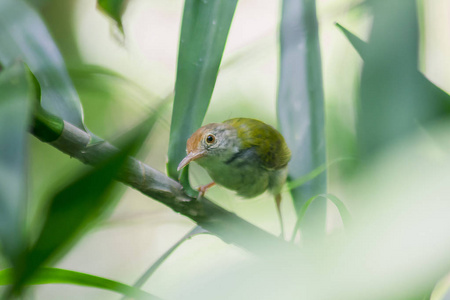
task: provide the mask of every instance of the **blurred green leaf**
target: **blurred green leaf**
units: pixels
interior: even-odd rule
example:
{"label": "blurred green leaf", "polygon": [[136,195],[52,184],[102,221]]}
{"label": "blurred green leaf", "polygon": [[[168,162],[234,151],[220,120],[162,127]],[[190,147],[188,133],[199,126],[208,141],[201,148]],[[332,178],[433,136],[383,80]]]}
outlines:
{"label": "blurred green leaf", "polygon": [[[142,106],[154,101],[163,100],[158,96],[140,85],[136,82],[113,70],[103,66],[86,64],[79,64],[74,66],[70,66],[68,69],[69,74],[81,96],[88,97],[88,99],[90,94],[94,98],[104,98],[106,103],[115,102],[111,100],[123,97],[117,91],[117,86],[120,85],[126,95],[130,95],[127,100],[133,100],[133,103],[128,105],[138,105]],[[163,99],[173,98],[173,91]]]}
{"label": "blurred green leaf", "polygon": [[347,209],[345,205],[339,198],[332,194],[328,194],[330,193],[323,195],[322,196],[328,199],[333,202],[333,203],[337,208],[341,217],[344,227],[349,227],[351,223],[352,217],[351,219],[351,215]]}
{"label": "blurred green leaf", "polygon": [[336,26],[341,30],[352,45],[354,48],[358,53],[363,60],[367,57],[367,50],[368,46],[366,42],[361,39],[349,31],[340,24],[336,22]]}
{"label": "blurred green leaf", "polygon": [[237,2],[237,0],[186,0],[185,2],[179,47],[177,74],[175,88],[175,96],[172,117],[169,146],[168,175],[174,179],[178,178],[177,166],[185,155],[186,141],[195,130],[201,126],[209,104],[217,76],[227,37]]}
{"label": "blurred green leaf", "polygon": [[18,290],[34,275],[38,268],[68,248],[76,239],[80,237],[88,225],[101,216],[102,212],[109,203],[109,195],[114,176],[125,161],[126,156],[122,153],[115,157],[102,167],[97,168],[70,184],[56,195],[50,203],[48,211],[44,219],[44,224],[41,232],[36,242],[30,250],[23,263],[22,268],[18,269],[19,273],[15,288]]}
{"label": "blurred green leaf", "polygon": [[352,158],[339,158],[341,159],[337,159],[327,164],[329,165],[322,164],[324,165],[319,166],[307,174],[303,176],[299,177],[294,180],[287,183],[287,186],[289,190],[296,188],[306,183],[315,178],[331,167],[331,165],[335,164],[335,163],[347,160],[355,160]]}
{"label": "blurred green leaf", "polygon": [[125,81],[130,84],[136,84],[136,83],[126,78],[124,75],[117,72],[104,66],[92,64],[81,64],[77,65],[71,66],[68,69],[71,78],[74,77],[78,77],[98,75],[102,75],[121,80]]}
{"label": "blurred green leaf", "polygon": [[364,60],[361,84],[361,100],[358,118],[358,141],[362,157],[367,157],[381,149],[388,144],[417,129],[419,124],[445,116],[450,116],[450,99],[448,95],[426,79],[417,69],[418,59],[418,27],[416,2],[412,0],[400,0],[395,2],[381,1],[370,1],[374,18],[374,22],[368,45],[342,27],[338,25]]}
{"label": "blurred green leaf", "polygon": [[27,178],[26,174],[27,158],[27,137],[33,98],[35,97],[32,83],[28,68],[21,62],[17,62],[0,72],[0,241],[3,254],[15,265],[17,265],[18,255],[22,252],[24,245],[25,202],[27,197]]}
{"label": "blurred green leaf", "polygon": [[100,9],[117,23],[119,29],[123,34],[123,26],[121,18],[123,13],[125,9],[126,0],[97,0],[97,4]]}
{"label": "blurred green leaf", "polygon": [[[42,229],[35,243],[27,253],[17,269],[18,274],[12,292],[20,294],[22,287],[35,275],[37,270],[45,264],[53,262],[72,246],[77,239],[97,220],[116,202],[110,200],[118,197],[113,197],[112,188],[114,178],[122,167],[129,155],[137,152],[156,121],[157,115],[152,115],[149,119],[130,131],[127,141],[120,152],[107,159],[104,163],[97,166],[92,170],[70,183],[53,197],[50,202],[46,213],[44,217]],[[87,147],[95,147],[99,144],[95,144]]]}
{"label": "blurred green leaf", "polygon": [[2,0],[0,3],[0,61],[3,65],[8,66],[18,59],[22,60],[26,63],[37,79],[41,88],[41,104],[44,109],[66,121],[84,130],[82,109],[80,100],[68,74],[62,57],[58,49],[48,31],[42,19],[30,4],[22,0]]}
{"label": "blurred green leaf", "polygon": [[[292,152],[292,158],[289,164],[289,177],[292,182],[326,164],[326,147],[324,127],[324,102],[322,80],[320,51],[315,1],[307,0],[284,0],[283,4],[280,31],[280,75],[278,97],[278,117],[281,131],[286,139],[288,145]],[[298,217],[301,216],[302,208],[307,200],[317,195],[326,193],[326,172],[320,172],[318,175],[291,191]],[[313,203],[311,210],[302,226],[305,239],[312,239],[323,235],[325,231],[326,202],[322,199]]]}
{"label": "blurred green leaf", "polygon": [[[71,284],[108,290],[116,292],[137,299],[159,299],[159,298],[137,288],[112,280],[84,273],[55,268],[42,268],[37,271],[36,275],[28,284],[32,285],[49,284]],[[13,283],[13,269],[5,269],[0,271],[0,285],[8,285]]]}
{"label": "blurred green leaf", "polygon": [[[450,115],[450,95],[438,87],[426,78],[420,71],[416,70],[413,74],[417,77],[415,80],[419,86],[419,88],[425,90],[429,95],[428,101],[433,102],[440,108],[436,109],[437,116],[443,115],[447,116]],[[368,55],[368,50],[369,44],[358,37],[352,33],[340,24],[336,22],[336,25],[344,34],[363,60],[367,59]]]}

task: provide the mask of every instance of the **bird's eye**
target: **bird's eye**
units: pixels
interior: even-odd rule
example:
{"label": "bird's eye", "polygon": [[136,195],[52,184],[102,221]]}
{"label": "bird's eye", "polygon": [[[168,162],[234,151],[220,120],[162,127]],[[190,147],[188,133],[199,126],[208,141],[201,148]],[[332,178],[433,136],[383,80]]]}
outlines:
{"label": "bird's eye", "polygon": [[206,139],[206,143],[211,144],[213,144],[214,143],[216,139],[214,135],[210,134],[206,137],[205,141]]}

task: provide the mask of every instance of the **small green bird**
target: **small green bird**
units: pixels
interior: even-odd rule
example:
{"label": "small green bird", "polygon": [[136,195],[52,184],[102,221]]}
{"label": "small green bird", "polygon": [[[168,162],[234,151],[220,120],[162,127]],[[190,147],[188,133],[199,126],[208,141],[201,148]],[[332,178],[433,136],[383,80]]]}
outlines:
{"label": "small green bird", "polygon": [[178,171],[194,160],[206,170],[214,182],[198,188],[202,196],[208,189],[216,183],[236,192],[244,198],[251,198],[259,195],[268,189],[275,197],[277,211],[280,221],[281,235],[284,235],[283,224],[280,211],[281,195],[281,190],[287,178],[287,165],[291,157],[291,153],[282,135],[271,126],[255,119],[245,118],[235,118],[219,123],[211,123],[200,128],[187,140],[187,155],[179,164]]}

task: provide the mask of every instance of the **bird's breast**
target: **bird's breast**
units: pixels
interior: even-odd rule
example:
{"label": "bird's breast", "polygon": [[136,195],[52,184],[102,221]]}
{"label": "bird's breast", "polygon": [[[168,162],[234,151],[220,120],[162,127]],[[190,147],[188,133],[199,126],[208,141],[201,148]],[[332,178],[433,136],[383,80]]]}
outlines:
{"label": "bird's breast", "polygon": [[237,154],[222,160],[199,161],[199,163],[208,173],[213,180],[218,184],[228,189],[236,191],[241,196],[247,198],[255,197],[263,193],[269,187],[270,171],[263,169],[253,155],[247,155],[250,153],[237,153]]}

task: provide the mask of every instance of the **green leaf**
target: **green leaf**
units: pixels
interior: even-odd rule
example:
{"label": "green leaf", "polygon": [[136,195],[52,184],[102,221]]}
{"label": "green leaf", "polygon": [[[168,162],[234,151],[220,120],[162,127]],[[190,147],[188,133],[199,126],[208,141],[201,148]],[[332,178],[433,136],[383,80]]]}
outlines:
{"label": "green leaf", "polygon": [[428,104],[424,100],[424,95],[422,90],[416,86],[417,82],[413,74],[417,71],[418,57],[418,26],[415,0],[399,0],[389,4],[385,1],[371,2],[371,6],[373,13],[374,21],[361,78],[361,98],[358,117],[358,128],[357,132],[360,151],[362,156],[366,157],[377,152],[390,142],[396,140],[410,130],[416,128],[417,121],[422,121],[424,117],[430,113]]}
{"label": "green leaf", "polygon": [[[437,115],[439,116],[441,115],[446,116],[450,115],[450,95],[446,92],[438,87],[429,80],[420,72],[417,70],[413,73],[416,77],[415,81],[417,82],[419,87],[424,90],[429,94],[429,100],[436,103],[436,105],[441,108],[436,109]],[[368,55],[368,43],[362,40],[340,24],[336,22],[336,25],[344,34],[363,60],[367,59]]]}
{"label": "green leaf", "polygon": [[392,6],[385,1],[370,2],[374,17],[373,29],[370,36],[369,43],[364,42],[340,25],[338,25],[364,60],[364,65],[361,82],[361,101],[358,114],[358,139],[360,151],[363,158],[368,157],[410,132],[418,129],[418,125],[444,117],[450,117],[450,96],[427,79],[417,70],[418,60],[418,30],[417,9],[415,1],[409,0],[398,0]]}
{"label": "green leaf", "polygon": [[324,194],[326,195],[322,195],[322,196],[327,198],[328,199],[333,202],[333,203],[338,209],[340,215],[343,222],[344,227],[349,228],[352,220],[351,215],[347,209],[344,203],[338,198],[335,195],[331,194]]}
{"label": "green leaf", "polygon": [[[37,271],[36,275],[28,284],[32,285],[49,284],[71,284],[89,287],[93,287],[101,289],[113,291],[136,299],[159,299],[159,298],[137,288],[112,280],[84,273],[55,268],[42,268]],[[7,285],[13,283],[14,271],[13,269],[5,269],[0,271],[0,285]]]}
{"label": "green leaf", "polygon": [[[68,250],[86,231],[115,203],[112,191],[113,181],[116,175],[122,167],[131,153],[135,153],[145,139],[156,119],[154,114],[141,125],[132,130],[127,142],[120,151],[92,170],[70,183],[53,197],[50,202],[46,213],[43,217],[42,229],[36,241],[29,251],[25,254],[21,264],[17,269],[17,278],[12,290],[13,294],[20,294],[22,288],[36,273],[41,266],[53,262]],[[87,147],[95,147],[100,145],[95,144]]]}
{"label": "green leaf", "polygon": [[358,53],[363,60],[367,57],[367,50],[368,46],[367,43],[355,35],[338,23],[336,23],[336,26],[341,30],[352,45],[354,48]]}
{"label": "green leaf", "polygon": [[298,218],[293,231],[291,239],[291,242],[293,242],[298,231],[305,216],[306,212],[311,204],[316,200],[321,198],[328,199],[333,202],[338,209],[345,228],[350,227],[351,221],[351,216],[347,209],[345,205],[340,199],[335,196],[331,194],[320,194],[315,196],[314,196],[309,199],[303,205],[300,210],[298,214]]}
{"label": "green leaf", "polygon": [[[108,68],[99,65],[80,64],[70,66],[68,69],[70,76],[81,97],[83,97],[85,101],[96,100],[98,103],[98,98],[102,98],[106,104],[111,102],[124,96],[129,96],[130,99],[134,100],[127,105],[134,106],[145,106],[148,102],[161,100],[173,97],[173,91],[168,95],[162,98],[143,87],[141,85],[119,73]],[[122,91],[123,89],[123,95],[117,92],[118,85]],[[169,128],[169,124],[167,124],[167,128]],[[170,102],[171,105],[173,99]]]}
{"label": "green leaf", "polygon": [[58,49],[48,31],[42,19],[30,4],[22,0],[2,0],[0,3],[0,61],[4,66],[8,66],[18,60],[23,60],[28,66],[40,84],[41,90],[41,104],[44,109],[56,116],[84,130],[82,109],[80,100],[68,74],[62,57]]}
{"label": "green leaf", "polygon": [[48,211],[44,219],[44,224],[42,230],[38,239],[24,259],[23,264],[18,270],[18,277],[15,288],[16,290],[20,290],[21,286],[34,275],[38,268],[47,263],[56,256],[61,254],[65,250],[78,239],[90,224],[95,220],[100,217],[102,212],[109,203],[109,195],[114,176],[125,161],[125,156],[121,153],[108,163],[94,170],[83,176],[66,187],[55,196],[50,203]]}
{"label": "green leaf", "polygon": [[126,0],[97,0],[97,4],[100,9],[117,23],[119,29],[123,34],[123,26],[121,18],[123,13],[125,9]]}
{"label": "green leaf", "polygon": [[[278,117],[282,134],[287,137],[286,141],[292,152],[292,158],[289,164],[289,176],[291,182],[323,166],[326,166],[326,144],[324,128],[324,102],[322,82],[320,51],[316,13],[315,1],[307,0],[284,0],[283,4],[280,31],[280,74],[278,98]],[[317,176],[291,191],[298,217],[305,202],[316,195],[326,193],[326,172],[321,172]],[[325,234],[326,201],[321,200],[314,202],[311,213],[303,225],[304,237],[309,240]]]}
{"label": "green leaf", "polygon": [[324,165],[319,166],[307,174],[297,178],[294,180],[287,183],[288,190],[291,190],[300,186],[315,178],[320,175],[327,170],[334,164],[341,161],[348,160],[355,160],[352,158],[339,158],[341,159],[337,159],[327,164],[329,165],[322,164]]}
{"label": "green leaf", "polygon": [[227,37],[237,2],[237,0],[186,0],[184,10],[179,47],[177,74],[175,88],[175,95],[171,126],[168,157],[168,175],[174,179],[178,178],[177,166],[185,155],[186,142],[192,133],[201,126],[209,104],[216,80]]}
{"label": "green leaf", "polygon": [[35,96],[33,92],[33,87],[29,71],[22,62],[17,62],[0,72],[0,240],[3,254],[15,265],[17,265],[18,255],[23,250],[24,244],[24,224],[27,184],[26,168],[27,164],[27,137],[31,111],[32,101]]}

